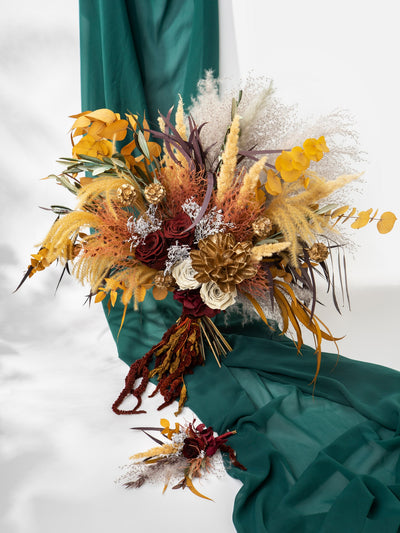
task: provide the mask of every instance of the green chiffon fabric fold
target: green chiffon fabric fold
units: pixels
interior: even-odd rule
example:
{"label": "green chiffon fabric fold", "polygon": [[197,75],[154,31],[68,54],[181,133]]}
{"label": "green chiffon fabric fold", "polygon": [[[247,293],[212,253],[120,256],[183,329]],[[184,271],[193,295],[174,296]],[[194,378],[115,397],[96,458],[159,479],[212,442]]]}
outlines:
{"label": "green chiffon fabric fold", "polygon": [[[242,316],[219,314],[216,323],[234,349],[219,367],[210,353],[205,364],[186,378],[188,405],[205,424],[210,425],[219,433],[235,429],[238,433],[229,440],[247,471],[229,467],[228,474],[244,482],[235,500],[233,520],[238,533],[359,533],[395,533],[400,526],[400,374],[390,369],[324,353],[321,370],[314,393],[310,383],[314,375],[316,362],[313,348],[304,347],[300,356],[291,340],[270,329],[259,320],[242,325]],[[179,92],[188,103],[206,69],[212,68],[218,75],[218,2],[214,0],[113,0],[80,0],[82,93],[82,109],[107,107],[122,114],[127,110],[146,114],[154,124],[158,110],[165,114],[174,103]],[[162,302],[155,301],[149,293],[137,312],[129,309],[117,345],[119,357],[129,365],[146,353],[181,314],[181,306],[170,296]],[[123,309],[119,303],[106,317],[115,339],[119,330]]]}

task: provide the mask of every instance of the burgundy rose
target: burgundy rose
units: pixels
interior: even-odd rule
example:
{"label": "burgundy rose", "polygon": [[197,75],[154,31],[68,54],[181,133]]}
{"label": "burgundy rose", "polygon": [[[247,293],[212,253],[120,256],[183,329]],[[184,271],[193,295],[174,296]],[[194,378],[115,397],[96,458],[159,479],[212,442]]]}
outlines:
{"label": "burgundy rose", "polygon": [[171,219],[164,221],[163,228],[165,237],[173,244],[177,241],[181,244],[186,244],[190,246],[193,242],[194,238],[194,228],[188,231],[184,231],[192,225],[192,221],[186,213],[182,212]]}
{"label": "burgundy rose", "polygon": [[147,265],[158,270],[164,269],[167,256],[167,244],[162,231],[159,230],[151,233],[145,238],[144,242],[137,246],[135,252],[135,256],[138,260]]}
{"label": "burgundy rose", "polygon": [[174,299],[182,303],[183,307],[183,315],[188,315],[197,318],[204,316],[213,317],[221,311],[212,309],[207,306],[202,300],[200,296],[199,290],[175,290],[173,296]]}
{"label": "burgundy rose", "polygon": [[203,448],[201,447],[201,443],[197,439],[188,437],[184,440],[184,444],[182,450],[182,454],[185,458],[189,459],[193,459],[198,457]]}

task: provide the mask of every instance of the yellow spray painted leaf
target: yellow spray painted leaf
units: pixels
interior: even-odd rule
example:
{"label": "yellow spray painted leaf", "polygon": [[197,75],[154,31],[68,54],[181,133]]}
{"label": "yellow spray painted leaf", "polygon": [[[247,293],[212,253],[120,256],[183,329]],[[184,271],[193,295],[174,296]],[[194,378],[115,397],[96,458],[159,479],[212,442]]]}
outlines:
{"label": "yellow spray painted leaf", "polygon": [[334,210],[331,214],[331,218],[340,217],[338,216],[344,215],[349,208],[349,205],[345,205]]}
{"label": "yellow spray painted leaf", "polygon": [[71,129],[81,128],[85,128],[89,126],[91,121],[90,120],[90,119],[85,116],[81,116],[77,118],[73,124]]}
{"label": "yellow spray painted leaf", "polygon": [[89,119],[94,120],[98,120],[107,124],[109,124],[117,119],[117,117],[115,113],[109,109],[103,108],[104,109],[99,109],[86,115]]}
{"label": "yellow spray painted leaf", "polygon": [[97,293],[95,299],[95,303],[101,302],[106,296],[106,292],[102,291]]}
{"label": "yellow spray painted leaf", "polygon": [[276,173],[271,169],[269,169],[267,173],[267,180],[265,186],[267,192],[272,195],[275,196],[281,193],[282,191],[282,184],[280,179]]}
{"label": "yellow spray painted leaf", "polygon": [[369,221],[371,213],[372,213],[373,209],[371,208],[366,211],[359,211],[357,219],[350,226],[354,229],[359,229],[367,225]]}
{"label": "yellow spray painted leaf", "polygon": [[381,215],[380,219],[377,224],[377,228],[380,233],[383,234],[389,233],[392,229],[397,219],[397,217],[391,212],[385,212]]}
{"label": "yellow spray painted leaf", "polygon": [[208,500],[213,501],[212,499],[205,496],[198,491],[197,490],[194,486],[190,478],[186,476],[185,478],[187,487],[197,496]]}
{"label": "yellow spray painted leaf", "polygon": [[376,209],[374,213],[370,218],[369,223],[371,223],[375,218],[379,210],[380,209]]}
{"label": "yellow spray painted leaf", "polygon": [[103,129],[102,136],[110,140],[114,139],[115,134],[115,141],[120,141],[124,139],[127,133],[128,121],[124,120],[117,120]]}
{"label": "yellow spray painted leaf", "polygon": [[110,298],[111,304],[114,308],[117,298],[118,294],[117,291],[112,290],[110,293]]}
{"label": "yellow spray painted leaf", "polygon": [[165,299],[168,294],[168,289],[155,286],[153,288],[153,296],[155,300],[159,301]]}
{"label": "yellow spray painted leaf", "polygon": [[357,208],[353,207],[350,212],[342,222],[342,224],[344,223],[351,217],[355,214],[356,210],[356,209]]}

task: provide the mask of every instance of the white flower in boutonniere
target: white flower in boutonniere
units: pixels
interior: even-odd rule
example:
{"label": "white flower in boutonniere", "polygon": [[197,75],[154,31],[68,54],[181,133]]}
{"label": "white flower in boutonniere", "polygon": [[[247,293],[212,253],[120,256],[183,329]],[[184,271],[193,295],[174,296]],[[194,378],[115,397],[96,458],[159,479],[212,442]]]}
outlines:
{"label": "white flower in boutonniere", "polygon": [[223,292],[215,282],[211,281],[202,285],[200,291],[200,295],[203,301],[206,305],[212,309],[224,310],[236,302],[237,291],[235,290],[228,292]]}
{"label": "white flower in boutonniere", "polygon": [[179,289],[184,290],[191,290],[199,288],[202,285],[194,277],[197,273],[192,266],[192,262],[190,256],[186,259],[181,261],[174,266],[171,271],[172,274],[175,279]]}

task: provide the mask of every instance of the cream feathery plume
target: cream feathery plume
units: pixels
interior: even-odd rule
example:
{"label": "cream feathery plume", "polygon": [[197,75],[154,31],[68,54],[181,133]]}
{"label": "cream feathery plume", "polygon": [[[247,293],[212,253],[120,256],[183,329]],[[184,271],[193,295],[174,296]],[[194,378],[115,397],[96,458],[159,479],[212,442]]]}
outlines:
{"label": "cream feathery plume", "polygon": [[225,195],[230,188],[232,184],[237,163],[238,143],[240,127],[240,116],[236,113],[231,124],[229,133],[228,134],[224,151],[222,155],[222,164],[220,172],[217,178],[217,200],[222,201]]}
{"label": "cream feathery plume", "polygon": [[248,197],[255,193],[259,179],[259,176],[264,167],[267,160],[267,156],[264,156],[254,163],[247,173],[244,176],[241,188],[239,192],[238,201],[237,199],[238,204],[242,204]]}
{"label": "cream feathery plume", "polygon": [[257,261],[261,261],[265,257],[271,257],[273,254],[278,253],[288,248],[291,243],[286,241],[284,242],[272,243],[264,244],[257,246],[253,247],[251,251],[252,258]]}
{"label": "cream feathery plume", "polygon": [[186,130],[185,119],[183,101],[181,95],[179,95],[179,100],[177,108],[175,120],[176,124],[176,129],[179,134],[182,138],[183,140],[187,141],[187,132]]}
{"label": "cream feathery plume", "polygon": [[[187,141],[187,133],[185,123],[185,117],[184,112],[183,101],[181,95],[179,95],[179,100],[176,113],[175,120],[175,124],[177,132],[181,136],[183,140]],[[174,149],[174,151],[176,158],[181,164],[185,168],[187,168],[188,164],[184,156],[180,150]]]}

